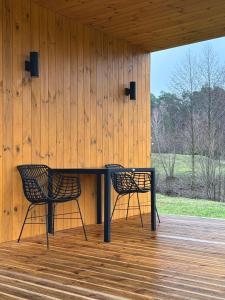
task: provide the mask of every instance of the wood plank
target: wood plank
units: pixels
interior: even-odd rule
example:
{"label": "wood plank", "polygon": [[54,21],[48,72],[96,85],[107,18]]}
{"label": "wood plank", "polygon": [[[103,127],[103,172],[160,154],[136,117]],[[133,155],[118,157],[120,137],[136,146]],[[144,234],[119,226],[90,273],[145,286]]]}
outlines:
{"label": "wood plank", "polygon": [[[134,152],[135,154],[138,148],[138,133],[139,135],[138,128],[138,114],[139,96],[138,98],[139,93],[140,85],[139,87],[138,72],[138,55],[137,51],[138,51],[135,47],[133,50],[133,76],[134,80],[136,83],[136,94],[137,100],[134,102],[133,107],[134,111],[132,112],[134,113],[133,120],[133,146]],[[139,165],[139,159],[138,155],[134,155],[133,159],[133,163],[135,167]]]}
{"label": "wood plank", "polygon": [[91,125],[90,131],[91,137],[91,145],[90,152],[91,150],[90,157],[90,165],[94,167],[97,165],[97,112],[97,58],[98,52],[96,38],[96,34],[97,34],[93,29],[90,34],[90,62],[91,66],[90,75],[90,91],[91,97],[90,101],[91,101],[90,105],[91,109],[91,117],[90,115],[91,121],[90,119]]}
{"label": "wood plank", "polygon": [[114,161],[114,153],[113,149],[114,137],[114,133],[113,126],[114,128],[113,117],[114,112],[113,108],[114,104],[113,85],[113,39],[110,38],[108,41],[108,64],[107,68],[108,78],[108,97],[107,116],[107,121],[108,129],[107,127],[108,145],[108,156],[107,158],[109,163],[113,163]]}
{"label": "wood plank", "polygon": [[[84,134],[85,138],[84,143],[84,158],[85,156],[84,165],[87,167],[91,165],[91,125],[92,127],[91,120],[91,64],[90,41],[90,29],[85,27],[83,35],[83,64],[84,72],[83,76],[84,84],[84,113],[83,111],[84,117]],[[94,210],[94,205],[95,199],[93,193],[95,186],[93,180],[93,176],[84,176],[83,179],[82,193],[83,193],[86,200],[81,202],[81,208],[85,218],[85,223],[91,224],[91,213],[89,212]],[[90,207],[90,211],[88,209]]]}
{"label": "wood plank", "polygon": [[[56,126],[56,164],[59,169],[64,167],[64,110],[64,76],[63,72],[64,66],[64,46],[62,42],[64,37],[64,19],[62,16],[56,15],[56,19],[55,23],[56,29],[55,48],[56,62],[55,60],[56,66],[56,121],[57,119]],[[59,228],[63,228],[64,224],[63,225],[64,220],[60,219],[58,215],[58,219],[56,219],[55,225],[56,230]],[[61,210],[64,208],[64,204],[60,204],[56,206],[56,214],[60,214]]]}
{"label": "wood plank", "polygon": [[48,87],[48,30],[47,32],[48,24],[48,17],[46,9],[41,8],[40,11],[40,58],[41,56],[40,62],[41,84],[40,83],[41,95],[41,115],[40,124],[41,152],[41,163],[48,165],[49,161],[49,138],[48,134],[49,128],[49,110]]}
{"label": "wood plank", "polygon": [[[22,164],[30,163],[32,159],[32,138],[31,105],[31,79],[28,72],[26,72],[24,68],[22,71],[23,80],[22,93],[22,102],[23,100],[22,107],[22,139],[23,143],[22,154]],[[29,54],[31,47],[31,9],[29,0],[24,0],[22,3],[22,15],[23,13],[22,22],[22,40],[23,58],[29,60]],[[27,201],[24,196],[21,200],[22,202],[22,220],[25,216],[28,205]],[[28,225],[24,230],[23,236],[29,236],[31,233],[31,229]],[[21,182],[19,187],[22,188]]]}
{"label": "wood plank", "polygon": [[[12,239],[13,235],[13,220],[12,216],[13,210],[13,201],[8,201],[8,197],[13,194],[12,182],[13,172],[13,116],[12,85],[13,78],[12,45],[13,24],[12,15],[12,1],[4,1],[3,4],[3,63],[2,67],[3,69],[3,140],[3,178],[2,176],[3,184],[2,207],[1,215],[2,213],[2,218],[1,220],[4,227],[2,225],[2,240],[8,240]],[[7,230],[3,229],[7,227]]]}
{"label": "wood plank", "polygon": [[20,183],[20,177],[18,172],[16,166],[22,164],[22,130],[23,126],[22,121],[22,112],[23,108],[22,93],[22,79],[21,58],[23,57],[22,50],[22,2],[13,0],[15,1],[12,2],[13,8],[13,68],[12,95],[13,105],[13,161],[14,165],[13,172],[13,240],[18,236],[20,228],[22,221],[22,193]]}
{"label": "wood plank", "polygon": [[[63,55],[64,63],[64,83],[63,81],[64,87],[63,91],[64,93],[64,120],[63,118],[64,124],[63,123],[64,130],[64,166],[67,167],[72,166],[76,166],[77,160],[77,95],[77,61],[76,54],[77,56],[76,47],[76,26],[72,26],[69,20],[64,19],[64,37],[63,41],[64,47],[64,57]],[[65,203],[61,209],[61,213],[66,213],[72,210],[72,203]],[[64,228],[68,228],[77,224],[73,221],[65,219],[63,223]]]}
{"label": "wood plank", "polygon": [[104,85],[102,81],[100,84],[101,84],[100,88],[101,88],[103,92],[102,99],[102,114],[103,118],[102,123],[102,127],[103,151],[103,165],[104,165],[109,162],[109,145],[108,124],[108,107],[109,97],[108,93],[109,83],[108,62],[108,52],[109,42],[108,38],[105,34],[103,37],[103,47],[102,68],[103,76],[104,80]]}
{"label": "wood plank", "polygon": [[[150,63],[150,54],[145,54],[146,59],[145,64],[146,71],[145,74],[145,79],[146,91],[145,89],[146,97],[146,166],[150,166],[152,165],[151,158],[151,144],[152,140],[151,138],[152,134],[151,129],[151,108],[150,89],[150,67],[149,69]],[[146,212],[150,212],[151,211],[150,207],[146,207]],[[147,195],[147,200],[150,201],[150,195]]]}
{"label": "wood plank", "polygon": [[57,139],[57,130],[56,132],[57,127],[56,112],[57,108],[56,101],[56,78],[55,73],[56,75],[56,15],[48,10],[48,73],[49,77],[48,82],[48,86],[49,108],[49,161],[49,165],[52,167],[56,166],[57,158],[57,145],[56,147]]}
{"label": "wood plank", "polygon": [[9,299],[15,297],[38,299],[92,299],[117,300],[133,299],[142,300],[146,299],[179,300],[188,299],[211,300],[223,300],[225,291],[224,285],[225,279],[224,262],[225,258],[223,251],[225,243],[224,230],[224,220],[216,220],[204,218],[192,217],[162,216],[162,222],[155,233],[150,231],[149,216],[147,213],[144,217],[144,230],[140,226],[138,217],[133,217],[128,220],[117,220],[112,223],[113,242],[108,245],[98,241],[102,234],[102,228],[98,225],[92,225],[88,226],[89,242],[85,242],[81,228],[59,231],[51,240],[51,246],[48,252],[45,247],[45,237],[25,240],[19,244],[13,242],[2,244],[0,248],[0,281],[1,293]]}
{"label": "wood plank", "polygon": [[97,44],[97,117],[98,115],[97,122],[97,165],[102,167],[103,163],[103,112],[103,88],[102,84],[104,79],[103,72],[103,34],[99,33],[99,35],[97,35],[96,46]]}
{"label": "wood plank", "polygon": [[[119,164],[124,165],[124,155],[125,143],[128,141],[125,139],[124,132],[124,111],[125,113],[124,106],[125,97],[124,94],[124,87],[125,89],[127,83],[125,83],[124,78],[124,45],[121,41],[118,44],[118,59],[119,67],[118,65],[119,70],[119,74],[118,78],[119,84],[118,90],[119,89],[118,93],[119,101],[118,109],[119,111],[119,117],[118,115],[119,121]],[[116,211],[115,216],[116,217],[120,218],[125,215],[124,214],[123,212],[119,210],[120,211]],[[115,200],[115,195],[114,198]]]}
{"label": "wood plank", "polygon": [[[85,117],[84,113],[85,109],[85,102],[84,85],[85,87],[84,78],[84,33],[85,29],[81,25],[77,25],[77,59],[78,63],[77,70],[77,91],[78,95],[77,110],[77,166],[80,167],[84,167],[85,165],[85,138],[84,140],[85,132]],[[81,207],[82,213],[85,207],[85,200],[83,192],[80,198]],[[83,189],[85,186],[85,181],[84,176],[81,176],[81,183]],[[80,223],[79,219],[76,224],[80,224]]]}
{"label": "wood plank", "polygon": [[[3,126],[3,0],[1,0],[0,3],[0,194],[1,200],[3,197],[3,179],[2,181],[3,175]],[[0,201],[0,224],[2,221],[2,212],[3,208],[2,207],[3,201]],[[2,230],[0,230],[0,240],[2,240]]]}
{"label": "wood plank", "polygon": [[[32,145],[32,153],[31,162],[35,164],[35,163],[39,163],[40,159],[40,131],[41,103],[40,82],[40,78],[32,78],[31,83],[31,123]],[[39,51],[40,44],[39,43],[40,17],[40,13],[39,6],[31,2],[31,51]],[[41,226],[30,225],[30,228],[32,235],[36,235],[40,233],[42,229]],[[34,217],[40,215],[41,209],[40,207],[34,207],[31,212],[31,215]]]}

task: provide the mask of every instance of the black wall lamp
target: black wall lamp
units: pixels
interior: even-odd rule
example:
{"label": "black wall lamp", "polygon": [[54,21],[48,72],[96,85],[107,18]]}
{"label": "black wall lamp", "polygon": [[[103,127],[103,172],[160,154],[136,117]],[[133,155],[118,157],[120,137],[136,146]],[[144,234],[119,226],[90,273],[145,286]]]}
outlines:
{"label": "black wall lamp", "polygon": [[29,61],[25,61],[25,70],[29,72],[30,72],[31,77],[39,77],[39,53],[37,52],[30,52],[30,59]]}
{"label": "black wall lamp", "polygon": [[125,94],[126,96],[130,96],[130,100],[136,100],[136,83],[135,81],[131,81],[130,84],[130,88],[125,88]]}

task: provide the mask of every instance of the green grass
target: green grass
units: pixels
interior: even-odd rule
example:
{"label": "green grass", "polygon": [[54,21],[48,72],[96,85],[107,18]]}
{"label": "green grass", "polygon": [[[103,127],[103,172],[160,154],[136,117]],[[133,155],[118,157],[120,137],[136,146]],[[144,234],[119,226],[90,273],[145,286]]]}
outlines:
{"label": "green grass", "polygon": [[[189,155],[185,155],[177,154],[176,157],[175,169],[175,173],[176,175],[188,173],[191,173],[191,156]],[[158,173],[163,174],[164,174],[163,166],[162,165],[159,156],[159,154],[153,153],[152,154],[152,164],[156,169]],[[161,154],[163,157],[163,159],[167,159],[169,155],[170,154]]]}
{"label": "green grass", "polygon": [[[191,155],[186,155],[178,154],[176,155],[175,170],[175,176],[191,174]],[[165,175],[162,164],[160,160],[159,154],[153,153],[152,154],[152,163],[153,167],[155,167],[158,174],[163,175]],[[168,159],[168,158],[170,154],[161,154],[164,158],[165,160]],[[197,165],[198,157],[197,155],[196,158],[196,168],[198,168],[198,163]],[[223,163],[224,173],[225,171],[225,162],[223,162]]]}
{"label": "green grass", "polygon": [[218,202],[206,200],[192,199],[180,197],[171,197],[159,194],[157,194],[157,207],[160,215],[164,214],[169,215],[169,214],[176,215],[183,215],[196,216],[214,218],[221,218],[225,219],[225,203]]}

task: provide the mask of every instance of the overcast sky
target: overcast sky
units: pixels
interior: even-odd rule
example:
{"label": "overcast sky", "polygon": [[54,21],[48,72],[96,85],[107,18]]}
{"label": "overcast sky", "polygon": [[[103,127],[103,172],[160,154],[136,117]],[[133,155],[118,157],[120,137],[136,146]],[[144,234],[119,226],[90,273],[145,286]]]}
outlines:
{"label": "overcast sky", "polygon": [[209,41],[192,44],[185,46],[178,47],[151,53],[151,92],[157,96],[159,95],[162,90],[167,91],[169,90],[170,76],[174,71],[176,69],[177,63],[182,62],[189,48],[193,54],[198,54],[204,47],[208,42],[213,48],[213,49],[218,56],[222,64],[225,62],[225,37],[221,38],[215,39]]}

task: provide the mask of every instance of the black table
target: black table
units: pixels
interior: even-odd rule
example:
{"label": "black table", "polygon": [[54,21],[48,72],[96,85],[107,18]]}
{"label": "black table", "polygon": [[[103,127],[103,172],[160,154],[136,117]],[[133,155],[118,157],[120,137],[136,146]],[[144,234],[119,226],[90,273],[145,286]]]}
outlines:
{"label": "black table", "polygon": [[[97,197],[96,201],[97,219],[97,224],[102,224],[102,176],[104,176],[104,242],[110,242],[111,238],[110,222],[111,210],[111,173],[120,172],[147,172],[151,174],[151,230],[154,231],[156,230],[156,208],[155,185],[155,168],[125,168],[121,169],[115,168],[117,169],[111,168],[74,168],[72,169],[55,169],[53,170],[65,174],[92,174],[96,175],[96,183]],[[48,209],[48,229],[49,233],[53,233],[53,221],[52,206],[53,205],[49,204]]]}

